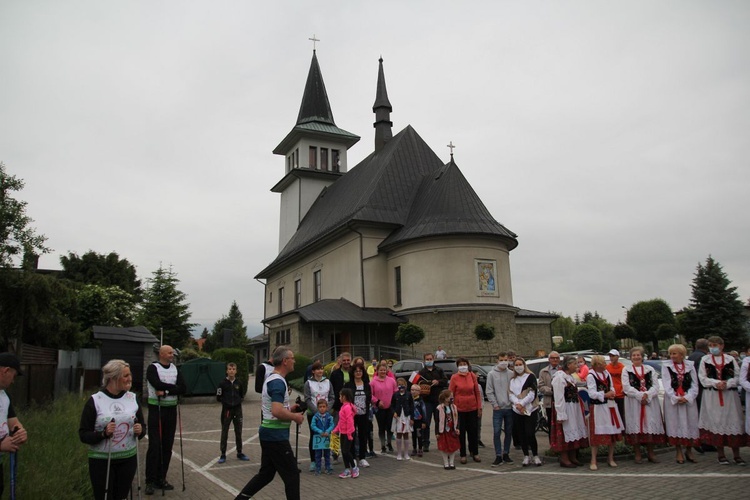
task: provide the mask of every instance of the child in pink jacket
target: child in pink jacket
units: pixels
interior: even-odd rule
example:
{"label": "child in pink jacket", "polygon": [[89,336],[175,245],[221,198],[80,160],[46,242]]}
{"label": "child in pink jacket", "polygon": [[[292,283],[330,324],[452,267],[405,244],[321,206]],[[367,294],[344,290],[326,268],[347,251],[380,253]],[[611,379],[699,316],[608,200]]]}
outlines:
{"label": "child in pink jacket", "polygon": [[341,454],[343,457],[345,469],[339,476],[341,478],[355,478],[359,476],[359,469],[354,462],[352,450],[353,444],[353,435],[355,430],[354,418],[357,410],[353,404],[353,394],[350,388],[345,388],[340,391],[339,396],[342,406],[339,412],[339,418],[337,426],[332,431],[340,435],[340,442]]}

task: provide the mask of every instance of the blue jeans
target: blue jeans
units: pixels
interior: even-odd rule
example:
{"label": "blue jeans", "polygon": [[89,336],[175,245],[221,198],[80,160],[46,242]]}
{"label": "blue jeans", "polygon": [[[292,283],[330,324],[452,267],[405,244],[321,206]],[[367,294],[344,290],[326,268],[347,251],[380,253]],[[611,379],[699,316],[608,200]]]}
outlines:
{"label": "blue jeans", "polygon": [[434,413],[436,405],[426,399],[424,402],[425,404],[426,414],[422,422],[426,424],[426,428],[422,430],[423,444],[425,449],[429,449],[430,445],[431,429],[433,422]]}
{"label": "blue jeans", "polygon": [[[493,410],[493,439],[496,456],[501,456],[509,453],[510,449],[513,430],[513,412],[511,408],[503,409]],[[501,433],[504,427],[504,441],[501,447]]]}

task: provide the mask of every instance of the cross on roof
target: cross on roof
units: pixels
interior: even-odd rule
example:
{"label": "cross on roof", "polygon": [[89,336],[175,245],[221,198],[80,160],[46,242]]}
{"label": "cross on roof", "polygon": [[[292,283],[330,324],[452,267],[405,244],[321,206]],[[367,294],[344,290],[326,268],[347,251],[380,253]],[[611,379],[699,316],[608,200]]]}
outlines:
{"label": "cross on roof", "polygon": [[453,142],[451,140],[447,146],[450,150],[451,159],[453,156],[453,149],[457,147],[451,143]]}
{"label": "cross on roof", "polygon": [[317,39],[315,34],[313,34],[313,37],[308,39],[308,40],[313,41],[314,48],[314,52],[316,49],[316,42],[320,41],[321,40]]}

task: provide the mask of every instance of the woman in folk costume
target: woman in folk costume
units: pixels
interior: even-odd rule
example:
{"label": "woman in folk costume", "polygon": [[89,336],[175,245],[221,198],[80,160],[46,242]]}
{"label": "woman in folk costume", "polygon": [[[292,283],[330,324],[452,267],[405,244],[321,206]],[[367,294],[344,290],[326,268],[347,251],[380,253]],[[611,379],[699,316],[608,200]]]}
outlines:
{"label": "woman in folk costume", "polygon": [[701,441],[717,447],[718,460],[720,464],[725,465],[729,464],[724,452],[724,447],[728,445],[732,449],[735,463],[739,465],[745,465],[744,461],[740,456],[739,447],[747,444],[740,400],[737,390],[739,383],[739,368],[735,360],[732,356],[723,353],[724,343],[721,337],[714,336],[708,339],[710,353],[702,358],[698,374],[703,390],[699,421]]}
{"label": "woman in folk costume", "polygon": [[106,363],[102,369],[103,377],[101,390],[89,398],[83,409],[79,429],[79,437],[82,442],[89,445],[89,471],[95,500],[107,498],[120,499],[126,498],[136,473],[137,463],[137,440],[144,436],[143,416],[135,394],[129,391],[132,385],[132,377],[129,364],[122,360],[114,359]]}
{"label": "woman in folk costume", "polygon": [[742,363],[740,371],[740,382],[745,394],[745,407],[746,411],[745,420],[745,430],[748,440],[747,445],[750,445],[750,356],[746,356]]}
{"label": "woman in folk costume", "polygon": [[649,462],[659,463],[654,454],[653,447],[655,443],[665,443],[664,425],[659,397],[658,375],[652,367],[643,364],[645,350],[640,346],[630,349],[632,365],[624,368],[622,374],[622,383],[625,396],[625,420],[626,424],[625,437],[626,443],[633,446],[635,454],[635,462],[639,464],[642,462],[641,445],[645,444],[647,449],[647,458]]}
{"label": "woman in folk costume", "polygon": [[598,446],[608,445],[608,463],[610,467],[617,467],[614,458],[614,446],[616,442],[622,440],[622,434],[624,427],[615,400],[615,392],[610,375],[605,369],[606,363],[602,355],[594,355],[591,362],[592,368],[587,377],[587,386],[589,397],[590,410],[589,421],[589,440],[591,447],[591,459],[590,470],[597,470],[596,455],[597,457]]}
{"label": "woman in folk costume", "polygon": [[551,432],[550,437],[552,450],[560,453],[560,467],[573,468],[582,465],[576,458],[576,449],[589,447],[588,430],[585,419],[585,412],[583,402],[580,398],[573,374],[578,370],[576,356],[566,356],[562,368],[554,376],[551,383],[553,391],[553,403],[551,418]]}
{"label": "woman in folk costume", "polygon": [[[698,388],[698,376],[693,362],[685,359],[687,351],[684,345],[674,344],[668,348],[670,359],[662,365],[662,379],[665,392],[664,409],[664,417],[668,444],[676,447],[676,462],[681,465],[686,459],[693,463],[697,462],[693,455],[692,447],[700,446],[698,422],[699,417],[697,404]],[[683,445],[685,449],[685,456],[682,450]]]}

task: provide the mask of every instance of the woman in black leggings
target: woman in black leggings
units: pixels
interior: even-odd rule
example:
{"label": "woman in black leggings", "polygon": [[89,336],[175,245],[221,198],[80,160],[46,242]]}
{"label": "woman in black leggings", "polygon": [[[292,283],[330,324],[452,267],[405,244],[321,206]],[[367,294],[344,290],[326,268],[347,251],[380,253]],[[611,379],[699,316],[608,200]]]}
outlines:
{"label": "woman in black leggings", "polygon": [[543,463],[538,455],[538,448],[535,434],[539,408],[539,401],[537,397],[537,380],[533,373],[528,369],[523,358],[517,357],[514,363],[514,375],[510,382],[509,395],[513,410],[513,422],[514,430],[518,428],[518,434],[524,457],[522,465],[527,466],[532,463],[540,467]]}
{"label": "woman in black leggings", "polygon": [[366,459],[367,449],[367,442],[369,434],[370,424],[369,418],[370,404],[372,395],[367,374],[363,363],[357,363],[352,365],[350,376],[350,381],[343,386],[352,390],[354,397],[353,403],[356,409],[355,420],[357,451],[356,459],[357,457],[359,467],[370,467]]}

